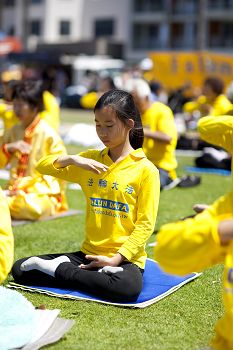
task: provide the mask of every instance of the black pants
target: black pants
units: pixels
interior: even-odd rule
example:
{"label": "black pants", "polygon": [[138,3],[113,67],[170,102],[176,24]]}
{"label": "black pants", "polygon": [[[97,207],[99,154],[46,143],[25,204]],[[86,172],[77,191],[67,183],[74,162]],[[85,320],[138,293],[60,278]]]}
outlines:
{"label": "black pants", "polygon": [[120,265],[123,269],[123,271],[108,275],[104,273],[100,273],[96,270],[98,269],[86,270],[79,268],[80,264],[89,264],[91,260],[87,260],[84,253],[80,251],[79,252],[43,255],[37,256],[43,259],[48,260],[53,259],[59,256],[64,255],[70,259],[70,262],[61,263],[56,270],[55,277],[53,277],[37,270],[26,271],[21,271],[20,267],[23,262],[29,258],[29,257],[21,259],[15,262],[12,269],[12,274],[16,283],[31,285],[56,287],[67,288],[87,292],[100,297],[106,298],[113,301],[126,302],[135,301],[142,290],[142,280],[143,270],[138,267],[134,264],[128,262],[124,262]]}

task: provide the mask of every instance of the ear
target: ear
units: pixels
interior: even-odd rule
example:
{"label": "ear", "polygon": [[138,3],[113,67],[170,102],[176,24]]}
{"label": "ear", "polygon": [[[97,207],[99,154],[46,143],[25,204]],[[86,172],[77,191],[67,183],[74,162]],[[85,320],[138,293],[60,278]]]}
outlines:
{"label": "ear", "polygon": [[135,124],[134,120],[132,119],[128,119],[127,122],[128,127],[131,129],[133,129]]}

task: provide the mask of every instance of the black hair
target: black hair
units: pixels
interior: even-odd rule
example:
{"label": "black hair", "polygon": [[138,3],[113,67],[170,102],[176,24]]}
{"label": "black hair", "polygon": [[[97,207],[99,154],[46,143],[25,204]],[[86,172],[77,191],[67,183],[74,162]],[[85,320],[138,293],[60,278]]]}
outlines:
{"label": "black hair", "polygon": [[17,84],[17,85],[13,94],[13,99],[20,99],[28,103],[31,107],[36,108],[40,111],[44,110],[43,101],[43,92],[42,83],[41,81],[25,80]]}
{"label": "black hair", "polygon": [[136,106],[132,95],[125,91],[117,89],[113,89],[103,94],[99,99],[96,104],[94,108],[94,112],[101,109],[106,106],[112,107],[115,112],[117,116],[125,125],[127,120],[130,119],[134,120],[134,127],[130,130],[129,137],[130,142],[131,146],[135,149],[141,148],[143,143],[144,137],[143,129],[140,114]]}
{"label": "black hair", "polygon": [[13,98],[15,91],[16,88],[19,83],[19,80],[12,79],[7,82],[3,82],[4,85],[7,89],[8,87],[8,92],[10,88],[10,92],[11,92],[10,96],[6,96],[6,93],[4,93],[4,97],[6,101],[10,102],[14,99]]}
{"label": "black hair", "polygon": [[204,85],[208,85],[216,95],[219,95],[223,93],[224,89],[224,85],[223,81],[220,78],[210,77],[208,78],[204,81]]}

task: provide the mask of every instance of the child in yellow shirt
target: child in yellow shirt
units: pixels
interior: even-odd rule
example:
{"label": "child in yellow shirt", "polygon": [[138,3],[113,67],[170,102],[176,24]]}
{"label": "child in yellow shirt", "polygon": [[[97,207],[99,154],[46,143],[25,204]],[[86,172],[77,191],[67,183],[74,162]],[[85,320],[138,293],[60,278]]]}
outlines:
{"label": "child in yellow shirt", "polygon": [[[225,312],[223,316],[216,324],[216,335],[211,344],[213,350],[233,350],[233,336],[232,332],[233,322],[233,190],[231,192],[221,197],[193,218],[188,218],[182,221],[165,225],[160,230],[157,237],[157,244],[155,248],[155,258],[167,272],[181,275],[189,273],[193,271],[200,271],[217,263],[224,262],[225,266],[223,281],[223,289]],[[221,116],[217,117],[204,117],[199,120],[198,127],[201,137],[206,141],[224,148],[230,153],[233,154],[233,120],[232,116]]]}
{"label": "child in yellow shirt", "polygon": [[28,284],[53,285],[58,284],[64,288],[71,288],[86,291],[114,301],[135,301],[142,289],[142,277],[146,259],[145,244],[154,230],[159,198],[159,174],[157,169],[146,157],[141,148],[143,141],[143,131],[140,117],[131,95],[125,91],[117,90],[111,90],[103,95],[98,101],[94,109],[97,134],[106,147],[102,150],[89,150],[78,155],[48,156],[40,161],[37,168],[41,173],[50,175],[80,184],[85,195],[87,204],[85,237],[79,252],[53,254],[21,259],[14,264],[13,273],[16,282]]}

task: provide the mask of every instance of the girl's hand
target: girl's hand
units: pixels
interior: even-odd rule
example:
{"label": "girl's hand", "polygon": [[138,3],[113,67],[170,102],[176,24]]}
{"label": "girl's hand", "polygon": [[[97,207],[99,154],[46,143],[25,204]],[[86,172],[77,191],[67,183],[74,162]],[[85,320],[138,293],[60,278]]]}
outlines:
{"label": "girl's hand", "polygon": [[108,166],[104,164],[99,162],[92,159],[87,158],[80,156],[72,156],[73,161],[73,165],[80,167],[93,172],[99,174],[102,172],[106,172],[108,168]]}
{"label": "girl's hand", "polygon": [[119,266],[120,263],[125,259],[121,254],[117,253],[114,257],[110,258],[105,256],[98,255],[100,256],[86,255],[85,257],[86,259],[91,260],[92,260],[89,264],[85,265],[86,264],[81,264],[79,267],[83,269],[89,269],[107,266]]}
{"label": "girl's hand", "polygon": [[106,165],[92,159],[91,159],[76,155],[66,155],[68,156],[63,156],[59,157],[54,163],[54,166],[60,168],[65,167],[71,165],[77,166],[93,172],[99,174],[102,172],[106,172],[108,168]]}
{"label": "girl's hand", "polygon": [[31,150],[31,145],[22,140],[20,140],[18,141],[6,144],[6,148],[8,152],[12,154],[16,152],[20,152],[22,154],[30,154]]}

